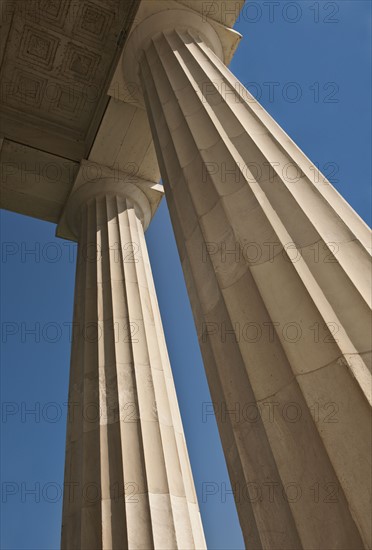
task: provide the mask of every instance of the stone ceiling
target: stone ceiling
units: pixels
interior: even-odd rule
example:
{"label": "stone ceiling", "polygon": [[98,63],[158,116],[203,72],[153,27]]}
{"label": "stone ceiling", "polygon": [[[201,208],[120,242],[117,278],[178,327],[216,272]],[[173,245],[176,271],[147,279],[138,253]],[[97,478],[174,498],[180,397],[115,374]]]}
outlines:
{"label": "stone ceiling", "polygon": [[4,137],[73,160],[80,160],[89,150],[108,101],[106,92],[112,71],[115,67],[138,6],[138,0],[4,0],[2,8],[2,37],[0,57],[1,73],[0,113],[2,118],[2,133]]}
{"label": "stone ceiling", "polygon": [[[245,0],[218,0],[207,2],[201,0],[0,0],[2,21],[0,37],[0,206],[12,211],[54,223],[59,221],[82,160],[87,160],[101,168],[127,173],[147,181],[150,189],[159,182],[160,174],[147,114],[143,107],[112,93],[111,89],[125,90],[125,82],[121,79],[122,65],[120,59],[127,37],[136,24],[151,13],[171,6],[202,13],[210,18],[212,24],[233,25]],[[238,35],[234,35],[232,53],[238,43]]]}

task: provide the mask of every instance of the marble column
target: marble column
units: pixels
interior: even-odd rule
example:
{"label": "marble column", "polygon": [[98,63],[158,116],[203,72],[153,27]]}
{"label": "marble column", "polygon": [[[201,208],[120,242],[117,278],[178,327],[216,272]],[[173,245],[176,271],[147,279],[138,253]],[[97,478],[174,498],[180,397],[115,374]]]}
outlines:
{"label": "marble column", "polygon": [[78,242],[78,252],[69,397],[62,532],[62,548],[68,550],[150,549],[205,548],[204,536],[162,326],[144,235],[144,228],[151,218],[150,204],[140,185],[116,177],[86,182],[81,175],[68,201],[59,230],[60,235],[75,235]]}
{"label": "marble column", "polygon": [[151,16],[135,29],[128,43],[123,63],[124,73],[130,61],[136,64],[155,143],[167,199],[191,303],[238,512],[247,548],[284,549],[351,549],[371,547],[370,491],[371,487],[371,378],[369,230],[360,218],[252,96],[244,88],[220,59],[221,40],[214,28],[198,14],[173,11]]}

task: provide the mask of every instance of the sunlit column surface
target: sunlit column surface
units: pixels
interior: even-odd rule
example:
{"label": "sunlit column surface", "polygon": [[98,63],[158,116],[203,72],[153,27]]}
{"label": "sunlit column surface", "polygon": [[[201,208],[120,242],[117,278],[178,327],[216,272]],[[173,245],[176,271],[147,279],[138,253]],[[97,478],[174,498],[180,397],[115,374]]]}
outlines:
{"label": "sunlit column surface", "polygon": [[222,48],[215,30],[197,14],[169,11],[149,17],[134,30],[124,54],[124,73],[131,59],[136,64],[155,143],[167,199],[197,329],[224,450],[247,548],[297,549],[302,548],[352,549],[370,547],[371,430],[370,403],[370,271],[369,256],[370,230],[318,170],[246,90],[220,60]]}
{"label": "sunlit column surface", "polygon": [[63,514],[62,549],[143,549],[206,548],[175,392],[144,235],[144,228],[151,217],[150,204],[138,185],[118,180],[103,179],[78,185],[67,205],[60,235],[67,231],[75,232],[79,243],[75,294],[74,333],[71,364]]}

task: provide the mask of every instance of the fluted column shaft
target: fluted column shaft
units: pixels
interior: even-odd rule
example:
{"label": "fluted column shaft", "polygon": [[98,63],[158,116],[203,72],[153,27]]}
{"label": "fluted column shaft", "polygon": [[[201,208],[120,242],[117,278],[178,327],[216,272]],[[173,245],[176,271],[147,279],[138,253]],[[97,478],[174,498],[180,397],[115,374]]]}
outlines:
{"label": "fluted column shaft", "polygon": [[196,31],[179,28],[156,33],[144,44],[142,54],[138,54],[140,78],[157,152],[168,203],[193,312],[225,454],[247,548],[283,549],[314,548],[340,549],[369,547],[371,533],[369,492],[371,487],[370,335],[369,232],[367,227],[292,141],[236,79]]}
{"label": "fluted column shaft", "polygon": [[142,225],[132,201],[124,196],[103,193],[85,202],[80,208],[81,221],[75,295],[74,328],[69,397],[70,413],[68,420],[62,538],[62,548],[70,550],[146,549],[205,548],[205,542],[170,368]]}

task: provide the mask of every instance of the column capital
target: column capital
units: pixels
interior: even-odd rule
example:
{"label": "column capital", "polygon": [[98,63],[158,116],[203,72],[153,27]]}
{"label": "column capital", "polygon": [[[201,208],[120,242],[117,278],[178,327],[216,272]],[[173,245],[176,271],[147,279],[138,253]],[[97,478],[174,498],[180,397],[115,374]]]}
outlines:
{"label": "column capital", "polygon": [[148,48],[152,40],[158,35],[176,30],[190,32],[193,36],[201,38],[215,54],[222,60],[224,60],[225,54],[220,35],[211,23],[200,14],[192,10],[177,9],[169,9],[154,13],[139,23],[131,34],[124,51],[123,59],[124,71],[128,71],[133,63],[137,65],[144,51]]}
{"label": "column capital", "polygon": [[62,238],[75,241],[79,240],[79,231],[81,206],[94,198],[110,195],[129,199],[134,205],[138,217],[146,230],[159,205],[164,193],[162,186],[142,179],[135,175],[135,171],[131,173],[125,172],[86,160],[82,160],[73,186],[63,209],[57,228],[56,235]]}
{"label": "column capital", "polygon": [[[151,2],[142,0],[140,7],[119,63],[107,94],[117,99],[135,104],[140,107],[144,108],[144,102],[138,72],[139,61],[143,53],[148,47],[153,39],[158,35],[176,30],[189,33],[195,40],[201,40],[228,66],[242,36],[227,25],[227,21],[223,14],[216,18],[211,18],[211,9],[203,10],[203,2],[186,3],[174,0]],[[237,18],[241,6],[237,1],[235,7]]]}

